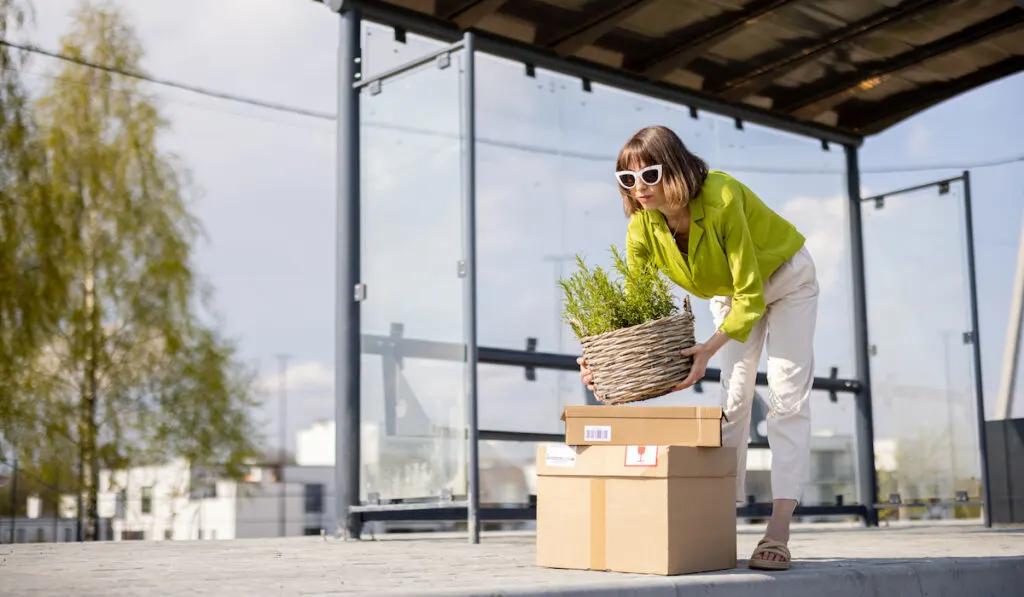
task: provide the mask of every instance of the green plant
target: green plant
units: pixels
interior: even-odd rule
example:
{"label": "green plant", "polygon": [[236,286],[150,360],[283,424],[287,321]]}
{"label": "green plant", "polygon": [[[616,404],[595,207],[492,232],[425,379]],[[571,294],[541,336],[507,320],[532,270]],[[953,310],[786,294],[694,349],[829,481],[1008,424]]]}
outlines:
{"label": "green plant", "polygon": [[622,277],[614,281],[603,267],[597,266],[592,269],[588,267],[581,256],[576,255],[578,270],[569,277],[558,282],[563,291],[564,303],[564,316],[579,339],[645,323],[676,314],[678,309],[667,280],[652,262],[630,267],[617,248],[612,244],[611,249],[615,268]]}

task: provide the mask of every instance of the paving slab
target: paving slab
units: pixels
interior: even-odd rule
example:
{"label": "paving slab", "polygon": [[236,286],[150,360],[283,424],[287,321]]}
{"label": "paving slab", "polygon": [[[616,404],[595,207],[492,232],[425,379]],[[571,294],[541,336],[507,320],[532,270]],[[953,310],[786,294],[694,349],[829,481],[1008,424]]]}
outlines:
{"label": "paving slab", "polygon": [[527,533],[485,534],[479,545],[471,545],[461,535],[395,536],[373,540],[346,541],[318,537],[209,541],[124,541],[120,542],[0,545],[0,595],[15,597],[34,595],[168,595],[249,595],[347,595],[351,594],[461,596],[490,595],[572,597],[592,596],[669,597],[803,597],[890,597],[1018,596],[1024,584],[1024,527],[986,529],[978,525],[933,525],[869,529],[814,525],[795,527],[790,545],[795,559],[791,571],[765,572],[746,569],[745,562],[761,533],[755,529],[741,530],[738,536],[739,567],[729,571],[668,577],[601,572],[545,569],[534,565],[534,535]]}

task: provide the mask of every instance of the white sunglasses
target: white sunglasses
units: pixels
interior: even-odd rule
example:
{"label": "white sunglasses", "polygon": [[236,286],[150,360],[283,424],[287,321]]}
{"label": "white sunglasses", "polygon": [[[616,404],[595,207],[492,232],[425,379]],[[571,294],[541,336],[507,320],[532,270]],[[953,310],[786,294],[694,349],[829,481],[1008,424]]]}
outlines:
{"label": "white sunglasses", "polygon": [[662,164],[657,164],[642,169],[638,171],[627,170],[619,171],[615,173],[618,183],[625,189],[633,189],[636,185],[638,180],[642,179],[645,184],[650,185],[658,184],[661,180],[662,176]]}

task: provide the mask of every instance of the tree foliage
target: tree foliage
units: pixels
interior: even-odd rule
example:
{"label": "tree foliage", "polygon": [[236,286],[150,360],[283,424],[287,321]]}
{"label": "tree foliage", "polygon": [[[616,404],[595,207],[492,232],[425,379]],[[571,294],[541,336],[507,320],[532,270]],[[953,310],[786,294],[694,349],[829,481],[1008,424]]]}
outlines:
{"label": "tree foliage", "polygon": [[[96,538],[98,529],[97,494],[110,488],[99,488],[99,471],[186,457],[193,465],[217,469],[227,478],[240,478],[245,462],[257,454],[256,431],[250,414],[255,403],[252,373],[237,360],[235,346],[206,321],[209,293],[193,264],[193,247],[203,231],[190,209],[195,194],[186,169],[174,155],[160,149],[161,136],[169,126],[141,81],[117,72],[142,72],[143,47],[125,16],[118,8],[85,2],[76,11],[58,52],[74,59],[110,68],[97,69],[65,61],[34,106],[35,140],[45,165],[45,187],[51,209],[49,228],[57,240],[45,248],[59,247],[59,260],[41,277],[61,290],[42,318],[47,335],[32,348],[29,373],[17,391],[24,398],[16,418],[20,452],[44,461],[48,437],[61,436],[77,446],[87,539]],[[40,294],[30,284],[25,302]]]}
{"label": "tree foliage", "polygon": [[[0,431],[9,439],[15,432],[13,421],[27,409],[25,388],[31,383],[26,374],[33,356],[52,331],[65,304],[67,284],[61,265],[65,244],[63,222],[60,217],[62,207],[49,193],[45,155],[33,123],[31,103],[20,76],[29,58],[23,53],[0,44],[0,154],[3,158],[0,162],[0,397]],[[7,39],[24,27],[34,8],[27,0],[0,0],[0,38]],[[0,450],[0,460],[7,454]]]}

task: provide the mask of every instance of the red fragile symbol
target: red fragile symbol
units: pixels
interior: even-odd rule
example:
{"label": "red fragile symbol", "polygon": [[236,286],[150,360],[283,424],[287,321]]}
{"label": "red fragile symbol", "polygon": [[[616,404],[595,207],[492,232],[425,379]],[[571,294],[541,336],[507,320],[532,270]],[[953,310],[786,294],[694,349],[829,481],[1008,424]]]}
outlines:
{"label": "red fragile symbol", "polygon": [[637,449],[638,455],[642,460],[645,450],[645,446],[638,446]]}

